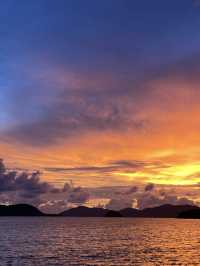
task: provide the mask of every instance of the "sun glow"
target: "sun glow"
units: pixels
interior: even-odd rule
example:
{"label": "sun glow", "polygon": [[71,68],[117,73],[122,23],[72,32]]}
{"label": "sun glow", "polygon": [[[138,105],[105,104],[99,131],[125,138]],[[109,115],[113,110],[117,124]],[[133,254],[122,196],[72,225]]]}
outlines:
{"label": "sun glow", "polygon": [[166,169],[154,169],[154,171],[149,171],[148,167],[140,171],[132,173],[120,172],[118,172],[114,173],[114,175],[123,177],[127,179],[127,181],[140,181],[144,180],[158,184],[175,185],[188,185],[197,184],[200,180],[200,165],[197,161],[197,163],[184,164],[180,165],[174,165],[170,166]]}

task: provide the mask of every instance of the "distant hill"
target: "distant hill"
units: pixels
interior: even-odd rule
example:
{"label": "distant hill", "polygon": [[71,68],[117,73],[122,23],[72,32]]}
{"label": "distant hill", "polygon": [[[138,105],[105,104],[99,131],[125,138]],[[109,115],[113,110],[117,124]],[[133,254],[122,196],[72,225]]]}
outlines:
{"label": "distant hill", "polygon": [[101,208],[90,208],[83,206],[78,206],[80,207],[73,208],[65,211],[59,214],[61,215],[58,216],[63,216],[80,217],[104,217],[108,211],[108,210]]}
{"label": "distant hill", "polygon": [[141,211],[137,209],[131,208],[126,208],[121,210],[120,211],[121,215],[125,217],[139,217],[141,213]]}
{"label": "distant hill", "polygon": [[191,210],[198,209],[199,209],[198,207],[189,205],[175,205],[165,204],[167,205],[162,205],[157,207],[149,208],[148,208],[141,210],[138,216],[140,217],[144,217],[161,218],[177,218],[180,214],[180,213]]}
{"label": "distant hill", "polygon": [[156,207],[148,208],[141,210],[136,209],[132,208],[129,208],[121,210],[120,213],[125,217],[139,217],[158,218],[176,218],[180,215],[179,214],[185,211],[196,209],[200,209],[198,207],[189,205],[175,205],[165,204],[167,205],[163,205]]}
{"label": "distant hill", "polygon": [[41,212],[41,211],[34,207],[30,205],[26,204],[17,204],[15,205],[10,205],[8,206],[4,205],[0,205],[0,216],[43,216],[46,215]]}
{"label": "distant hill", "polygon": [[193,210],[200,210],[198,207],[189,205],[175,205],[165,204],[167,205],[162,205],[157,207],[142,209],[144,210],[133,209],[135,208],[129,208],[123,209],[118,212],[100,208],[90,208],[82,206],[64,211],[58,216],[79,217],[136,217],[157,218],[175,218],[179,217],[182,212]]}
{"label": "distant hill", "polygon": [[73,208],[65,211],[59,214],[61,215],[58,216],[82,217],[122,217],[123,215],[119,212],[117,211],[100,208],[90,208],[83,206],[78,206],[80,207]]}
{"label": "distant hill", "polygon": [[106,214],[105,213],[105,217],[123,217],[121,213],[113,210],[108,210]]}
{"label": "distant hill", "polygon": [[48,217],[52,216],[59,217],[59,216],[64,217],[130,217],[163,218],[200,218],[200,208],[196,206],[186,205],[169,205],[169,204],[158,206],[159,207],[148,208],[141,210],[130,208],[123,209],[119,211],[115,211],[102,208],[89,208],[84,206],[80,206],[75,208],[69,209],[59,214],[45,214],[36,208],[30,205],[26,204],[17,204],[8,206],[4,205],[0,205],[0,216],[48,216]]}
{"label": "distant hill", "polygon": [[182,212],[179,214],[178,218],[191,219],[200,219],[200,208],[196,209],[195,209]]}

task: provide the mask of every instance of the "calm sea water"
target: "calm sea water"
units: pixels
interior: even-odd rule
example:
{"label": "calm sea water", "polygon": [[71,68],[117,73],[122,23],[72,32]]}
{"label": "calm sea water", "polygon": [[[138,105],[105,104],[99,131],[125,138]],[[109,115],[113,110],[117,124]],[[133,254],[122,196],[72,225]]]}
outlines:
{"label": "calm sea water", "polygon": [[200,220],[153,219],[99,218],[48,218],[0,218],[0,265],[40,266],[75,265],[105,266],[148,265],[200,265]]}

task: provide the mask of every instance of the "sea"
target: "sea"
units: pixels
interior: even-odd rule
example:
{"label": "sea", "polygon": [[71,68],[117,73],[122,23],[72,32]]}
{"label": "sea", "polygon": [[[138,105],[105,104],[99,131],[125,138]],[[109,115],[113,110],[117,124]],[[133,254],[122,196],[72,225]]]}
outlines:
{"label": "sea", "polygon": [[22,266],[64,266],[118,266],[143,265],[147,266],[166,265],[200,265],[200,220],[162,219],[128,218],[83,218],[53,217],[4,217],[0,219],[0,265],[13,266],[17,265]]}

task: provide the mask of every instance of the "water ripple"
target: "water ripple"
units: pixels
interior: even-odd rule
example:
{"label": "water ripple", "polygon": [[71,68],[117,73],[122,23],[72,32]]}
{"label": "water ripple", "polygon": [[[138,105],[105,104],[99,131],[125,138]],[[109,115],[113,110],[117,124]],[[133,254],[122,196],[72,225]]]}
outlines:
{"label": "water ripple", "polygon": [[0,266],[74,266],[122,266],[143,265],[147,266],[166,265],[199,265],[200,257],[200,237],[199,232],[200,220],[154,219],[96,218],[38,218],[0,218]]}

